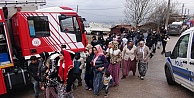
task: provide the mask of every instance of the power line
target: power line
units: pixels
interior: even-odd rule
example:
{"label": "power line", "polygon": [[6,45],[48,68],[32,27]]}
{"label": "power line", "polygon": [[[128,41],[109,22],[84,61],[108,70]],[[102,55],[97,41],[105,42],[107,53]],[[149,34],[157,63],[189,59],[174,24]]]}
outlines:
{"label": "power line", "polygon": [[114,7],[112,8],[107,8],[95,9],[78,9],[81,10],[107,10],[118,9],[125,8],[123,7]]}
{"label": "power line", "polygon": [[50,3],[47,2],[47,4],[54,6],[60,6],[58,5],[57,5]]}
{"label": "power line", "polygon": [[91,15],[99,16],[110,17],[125,17],[123,16],[116,16],[106,15],[102,15],[91,13],[79,11],[79,12]]}

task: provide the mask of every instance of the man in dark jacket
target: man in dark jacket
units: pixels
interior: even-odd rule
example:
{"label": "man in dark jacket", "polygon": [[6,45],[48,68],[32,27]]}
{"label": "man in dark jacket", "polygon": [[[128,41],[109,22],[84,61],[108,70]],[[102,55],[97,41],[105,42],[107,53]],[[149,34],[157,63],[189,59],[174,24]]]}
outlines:
{"label": "man in dark jacket", "polygon": [[139,35],[138,33],[137,37],[136,46],[140,41],[144,41],[144,36],[142,31],[139,31]]}
{"label": "man in dark jacket", "polygon": [[157,31],[153,31],[152,35],[153,43],[152,47],[153,45],[152,49],[153,47],[153,53],[157,52],[156,51],[157,40],[158,38],[156,32]]}
{"label": "man in dark jacket", "polygon": [[146,41],[146,46],[148,46],[151,51],[151,49],[153,44],[153,40],[151,32],[148,32],[148,35]]}
{"label": "man in dark jacket", "polygon": [[109,37],[106,38],[106,42],[105,43],[107,47],[109,43],[109,42],[113,41],[113,38],[111,36],[113,35],[109,34]]}
{"label": "man in dark jacket", "polygon": [[94,36],[93,35],[91,44],[93,47],[99,44],[101,43],[99,42],[101,41],[97,40],[96,36]]}
{"label": "man in dark jacket", "polygon": [[35,96],[34,94],[35,98],[38,98],[39,96],[39,82],[38,71],[39,61],[38,61],[36,56],[31,56],[30,61],[31,59],[31,64],[30,62],[28,69],[29,67],[28,71],[29,69],[29,73],[32,78],[32,82],[34,85]]}
{"label": "man in dark jacket", "polygon": [[168,35],[167,34],[163,34],[162,39],[162,43],[163,49],[161,53],[162,54],[163,54],[167,51],[165,51],[166,45],[169,39]]}
{"label": "man in dark jacket", "polygon": [[[148,46],[150,50],[151,50],[154,44],[154,38],[152,34],[150,33],[152,32],[148,32],[148,35],[146,41],[146,46]],[[150,58],[154,57],[153,56],[152,52],[155,50],[153,50],[150,54]]]}
{"label": "man in dark jacket", "polygon": [[128,41],[133,41],[134,37],[134,33],[131,31],[129,31],[129,34],[128,32],[127,37]]}

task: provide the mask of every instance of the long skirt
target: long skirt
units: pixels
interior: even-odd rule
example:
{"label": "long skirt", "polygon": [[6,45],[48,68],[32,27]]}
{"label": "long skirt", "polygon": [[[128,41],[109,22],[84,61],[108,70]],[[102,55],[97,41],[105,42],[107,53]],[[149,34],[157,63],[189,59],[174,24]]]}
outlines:
{"label": "long skirt", "polygon": [[66,86],[62,83],[58,83],[58,98],[74,98],[73,94],[71,93],[67,94],[69,93],[66,93]]}
{"label": "long skirt", "polygon": [[122,72],[123,76],[127,77],[126,76],[128,75],[129,71],[132,71],[135,75],[136,71],[136,62],[135,58],[132,62],[130,58],[127,60],[123,60],[122,63],[123,61],[122,66]]}
{"label": "long skirt", "polygon": [[138,64],[138,69],[140,76],[145,76],[148,68],[148,63],[147,62],[139,61]]}
{"label": "long skirt", "polygon": [[46,90],[46,98],[58,98],[57,92],[57,88],[55,87],[47,87]]}
{"label": "long skirt", "polygon": [[114,84],[114,85],[118,85],[119,83],[119,73],[120,67],[120,63],[115,63],[117,64],[110,64],[108,68],[109,71],[113,78]]}
{"label": "long skirt", "polygon": [[93,86],[94,91],[94,95],[98,95],[101,90],[102,90],[103,86],[102,75],[103,77],[104,72],[100,72],[95,70],[94,73]]}

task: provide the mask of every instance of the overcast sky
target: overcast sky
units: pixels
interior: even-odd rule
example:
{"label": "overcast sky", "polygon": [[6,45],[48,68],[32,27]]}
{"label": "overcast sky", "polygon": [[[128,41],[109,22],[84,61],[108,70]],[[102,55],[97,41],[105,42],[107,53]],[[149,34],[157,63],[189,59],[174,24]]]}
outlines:
{"label": "overcast sky", "polygon": [[[48,7],[51,6],[67,6],[72,8],[76,10],[77,5],[79,5],[79,7],[78,14],[86,18],[88,22],[117,22],[121,20],[124,20],[125,16],[123,12],[124,10],[124,8],[125,0],[46,0],[47,4],[46,6]],[[185,8],[190,9],[190,14],[194,14],[194,1],[192,0],[171,0],[172,2],[176,1],[179,2],[178,9],[180,9],[180,14],[181,12],[181,8],[183,3],[185,4]]]}

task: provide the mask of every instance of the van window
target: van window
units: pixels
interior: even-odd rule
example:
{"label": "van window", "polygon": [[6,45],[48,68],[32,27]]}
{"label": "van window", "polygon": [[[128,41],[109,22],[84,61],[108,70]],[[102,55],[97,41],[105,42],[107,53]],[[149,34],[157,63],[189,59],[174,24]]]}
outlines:
{"label": "van window", "polygon": [[30,37],[45,37],[50,36],[50,32],[48,18],[47,16],[31,16],[27,17],[30,34]]}
{"label": "van window", "polygon": [[194,35],[193,37],[191,50],[191,59],[194,59]]}
{"label": "van window", "polygon": [[78,29],[79,31],[79,26],[77,21],[76,18],[77,17],[66,16],[65,18],[61,18],[59,15],[59,19],[61,32],[72,33],[76,33],[77,31]]}
{"label": "van window", "polygon": [[173,51],[172,56],[172,60],[174,57],[174,59],[178,57],[183,58],[187,58],[187,53],[189,38],[189,34],[182,36],[178,41]]}
{"label": "van window", "polygon": [[176,29],[180,27],[179,25],[170,25],[169,28],[172,29]]}

